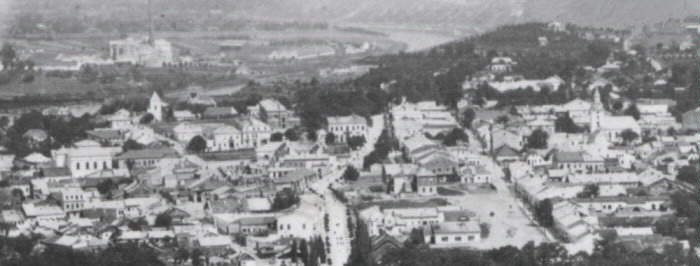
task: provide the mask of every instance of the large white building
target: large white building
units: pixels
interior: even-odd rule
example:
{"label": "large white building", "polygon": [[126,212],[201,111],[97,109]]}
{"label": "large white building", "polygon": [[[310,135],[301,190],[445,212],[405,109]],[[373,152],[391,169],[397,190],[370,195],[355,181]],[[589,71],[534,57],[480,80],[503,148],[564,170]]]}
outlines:
{"label": "large white building", "polygon": [[174,62],[174,49],[169,41],[162,39],[157,39],[149,42],[148,38],[138,38],[130,37],[122,40],[113,40],[109,42],[110,54],[110,59],[116,63],[130,63],[136,65],[141,65],[149,67],[161,67],[165,64],[170,64]]}
{"label": "large white building", "polygon": [[174,138],[183,143],[187,143],[193,138],[197,136],[203,137],[207,142],[207,151],[213,152],[220,151],[226,151],[258,147],[266,144],[269,140],[272,133],[272,128],[264,122],[254,118],[237,118],[237,119],[225,122],[203,123],[182,122],[173,128]]}
{"label": "large white building", "polygon": [[344,142],[346,141],[348,137],[357,136],[367,136],[368,125],[367,121],[364,117],[357,115],[353,114],[348,116],[332,116],[327,118],[327,125],[328,123],[327,131],[335,135],[337,141]]}
{"label": "large white building", "polygon": [[97,142],[90,140],[84,140],[75,143],[73,146],[68,148],[64,147],[58,150],[52,150],[52,156],[57,167],[66,167],[70,169],[73,177],[81,177],[104,170],[116,168],[117,165],[114,161],[115,155],[121,152],[121,147],[103,147]]}

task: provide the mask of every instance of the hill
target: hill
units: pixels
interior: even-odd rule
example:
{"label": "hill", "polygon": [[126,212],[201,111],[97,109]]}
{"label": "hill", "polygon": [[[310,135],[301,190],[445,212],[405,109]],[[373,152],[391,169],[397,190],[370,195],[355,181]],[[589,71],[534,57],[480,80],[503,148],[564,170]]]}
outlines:
{"label": "hill", "polygon": [[[222,21],[238,21],[242,20],[328,22],[336,24],[354,24],[377,25],[419,29],[459,30],[465,32],[484,32],[500,25],[526,22],[559,20],[585,26],[610,26],[619,27],[664,21],[670,18],[680,18],[700,13],[700,1],[692,0],[357,0],[353,1],[337,0],[198,0],[196,5],[190,0],[153,0],[153,9],[156,16],[157,27],[172,26],[178,30],[192,28],[192,23],[222,27]],[[102,24],[117,23],[128,25],[145,23],[145,10],[146,0],[62,0],[62,6],[52,5],[50,0],[0,0],[0,6],[12,3],[12,11],[18,13],[37,12],[54,16],[64,15],[64,20],[75,20],[78,13],[81,20],[90,19]]]}

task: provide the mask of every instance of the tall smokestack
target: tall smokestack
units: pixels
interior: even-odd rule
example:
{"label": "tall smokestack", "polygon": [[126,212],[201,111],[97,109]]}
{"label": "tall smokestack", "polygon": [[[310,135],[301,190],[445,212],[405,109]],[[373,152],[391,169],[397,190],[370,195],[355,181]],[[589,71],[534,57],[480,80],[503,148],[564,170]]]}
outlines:
{"label": "tall smokestack", "polygon": [[148,17],[148,43],[151,45],[153,45],[154,41],[153,34],[153,21],[152,16],[151,1],[153,0],[149,0],[147,1],[148,5],[147,7]]}

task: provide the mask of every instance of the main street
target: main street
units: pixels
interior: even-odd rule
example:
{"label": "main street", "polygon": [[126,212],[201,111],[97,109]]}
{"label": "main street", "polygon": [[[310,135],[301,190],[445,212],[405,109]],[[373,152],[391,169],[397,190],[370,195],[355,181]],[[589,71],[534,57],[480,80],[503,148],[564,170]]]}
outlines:
{"label": "main street", "polygon": [[[330,188],[338,185],[345,168],[337,169],[327,174],[311,185],[315,192],[324,199],[325,203],[326,212],[329,218],[329,231],[324,233],[324,238],[329,239],[330,249],[328,256],[331,260],[331,265],[343,266],[347,263],[351,250],[351,241],[348,223],[348,207],[334,195]],[[372,151],[375,144],[384,128],[384,123],[382,115],[376,115],[372,117],[372,125],[368,130],[365,145],[353,153],[352,158],[354,165],[362,165],[363,158]]]}

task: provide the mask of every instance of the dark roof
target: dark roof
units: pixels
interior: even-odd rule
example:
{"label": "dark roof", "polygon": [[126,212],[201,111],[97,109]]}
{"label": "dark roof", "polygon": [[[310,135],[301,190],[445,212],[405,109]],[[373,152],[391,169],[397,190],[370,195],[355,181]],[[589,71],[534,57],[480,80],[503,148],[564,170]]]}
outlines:
{"label": "dark roof", "polygon": [[98,130],[92,130],[85,132],[88,136],[103,140],[107,139],[120,139],[123,135],[121,131],[117,130],[107,129],[100,129]]}
{"label": "dark roof", "polygon": [[42,167],[41,172],[44,177],[56,177],[71,176],[71,172],[70,169],[64,167],[58,168],[60,167],[46,167],[48,168],[43,168]]}
{"label": "dark roof", "polygon": [[138,150],[130,150],[121,154],[117,156],[117,159],[124,160],[130,159],[134,160],[143,159],[150,159],[173,158],[177,158],[180,156],[175,149],[168,147],[164,147],[162,148],[150,148]]}
{"label": "dark roof", "polygon": [[222,117],[233,116],[237,114],[237,113],[233,107],[209,107],[207,108],[206,108],[203,114],[204,117]]}
{"label": "dark roof", "polygon": [[253,160],[257,157],[254,149],[242,149],[241,150],[222,152],[206,153],[199,156],[204,160],[209,161],[217,161],[240,160]]}

